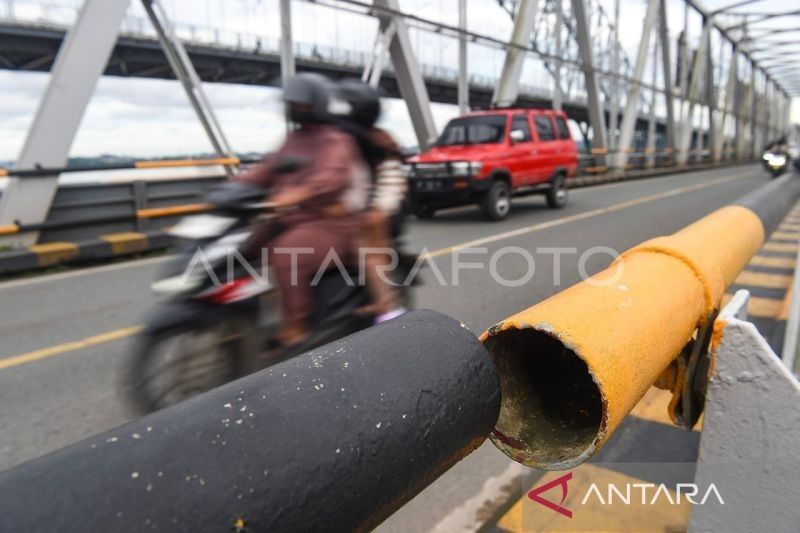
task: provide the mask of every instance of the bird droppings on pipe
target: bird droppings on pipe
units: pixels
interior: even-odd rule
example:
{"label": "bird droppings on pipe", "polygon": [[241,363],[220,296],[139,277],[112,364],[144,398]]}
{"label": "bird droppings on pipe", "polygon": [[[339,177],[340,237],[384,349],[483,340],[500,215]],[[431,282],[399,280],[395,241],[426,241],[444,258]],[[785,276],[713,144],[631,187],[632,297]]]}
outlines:
{"label": "bird droppings on pipe", "polygon": [[380,429],[381,428],[381,424],[383,423],[380,422],[376,424],[376,428]]}
{"label": "bird droppings on pipe", "polygon": [[131,478],[135,479],[139,477],[139,473],[137,472],[132,472],[131,474]]}

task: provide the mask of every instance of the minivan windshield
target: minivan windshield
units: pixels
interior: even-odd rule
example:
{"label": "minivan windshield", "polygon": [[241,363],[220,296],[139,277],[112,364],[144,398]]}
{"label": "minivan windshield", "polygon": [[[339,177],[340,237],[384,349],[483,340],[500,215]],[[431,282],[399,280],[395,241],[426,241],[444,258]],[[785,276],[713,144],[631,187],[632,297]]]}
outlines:
{"label": "minivan windshield", "polygon": [[496,115],[483,115],[457,118],[450,121],[445,128],[436,145],[442,146],[500,143],[504,138],[507,117],[504,113]]}

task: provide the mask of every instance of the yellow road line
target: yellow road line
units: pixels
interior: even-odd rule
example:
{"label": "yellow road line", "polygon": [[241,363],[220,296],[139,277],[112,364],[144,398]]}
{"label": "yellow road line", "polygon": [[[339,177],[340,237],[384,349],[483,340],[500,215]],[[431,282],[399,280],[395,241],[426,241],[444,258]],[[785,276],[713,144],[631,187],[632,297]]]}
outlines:
{"label": "yellow road line", "polygon": [[[781,299],[751,296],[748,302],[747,312],[748,316],[767,318],[776,318],[779,314],[784,303]],[[731,294],[724,294],[722,305],[724,307],[729,302],[733,295]]]}
{"label": "yellow road line", "polygon": [[749,264],[755,266],[760,266],[778,268],[794,269],[795,263],[795,259],[791,258],[773,257],[756,255],[750,260]]}
{"label": "yellow road line", "polygon": [[[734,176],[721,178],[702,183],[653,194],[604,207],[538,224],[533,225],[448,247],[435,250],[428,254],[432,258],[452,253],[457,250],[473,247],[510,238],[516,236],[535,232],[576,221],[594,217],[673,196],[706,188],[742,178],[744,176]],[[139,331],[140,326],[134,326],[86,338],[78,341],[61,344],[39,350],[0,360],[0,370],[16,366],[37,360],[134,335]]]}
{"label": "yellow road line", "polygon": [[776,240],[796,242],[800,239],[800,232],[776,231],[770,237],[771,240]]}
{"label": "yellow road line", "polygon": [[744,270],[739,275],[734,282],[735,284],[758,287],[768,288],[785,289],[791,284],[792,276],[788,275],[767,273]]}
{"label": "yellow road line", "polygon": [[766,242],[762,248],[762,250],[791,253],[797,253],[797,244],[774,242]]}
{"label": "yellow road line", "polygon": [[513,230],[470,241],[456,245],[439,249],[429,253],[430,258],[449,254],[457,250],[475,247],[494,242],[511,238],[522,235],[536,232],[580,220],[591,218],[669,197],[706,188],[740,178],[736,177],[726,177],[702,183],[653,194],[622,202],[606,207],[600,208]]}
{"label": "yellow road line", "polygon": [[29,352],[0,360],[0,370],[39,360],[61,354],[120,339],[134,335],[141,329],[138,325],[89,337],[76,341],[61,344]]}

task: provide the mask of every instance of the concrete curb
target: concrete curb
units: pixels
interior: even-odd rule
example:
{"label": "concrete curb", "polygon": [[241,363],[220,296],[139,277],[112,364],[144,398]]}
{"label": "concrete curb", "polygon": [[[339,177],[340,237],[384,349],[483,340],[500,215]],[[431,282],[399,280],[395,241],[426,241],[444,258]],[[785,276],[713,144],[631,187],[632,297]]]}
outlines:
{"label": "concrete curb", "polygon": [[166,249],[175,242],[171,236],[161,231],[154,231],[149,233],[128,232],[105,234],[93,240],[74,243],[70,242],[56,242],[34,245],[23,249],[4,252],[0,252],[0,276],[10,275],[66,264],[75,264],[104,261],[123,256]]}

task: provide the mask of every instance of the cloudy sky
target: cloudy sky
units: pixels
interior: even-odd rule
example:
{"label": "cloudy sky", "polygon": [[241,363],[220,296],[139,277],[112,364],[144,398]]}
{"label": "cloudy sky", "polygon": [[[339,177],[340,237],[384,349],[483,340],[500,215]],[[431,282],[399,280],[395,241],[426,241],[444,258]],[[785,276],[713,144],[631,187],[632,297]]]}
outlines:
{"label": "cloudy sky", "polygon": [[[174,81],[104,77],[99,82],[71,151],[72,156],[114,154],[144,157],[203,152],[211,148],[179,85]],[[266,151],[280,142],[284,129],[278,90],[268,88],[225,84],[206,84],[205,89],[232,146],[239,151]],[[210,28],[216,29],[223,39],[236,39],[236,32],[245,40],[261,36],[267,45],[279,36],[277,0],[162,0],[174,20],[179,33],[186,35],[192,25],[197,35],[210,35]],[[294,36],[296,41],[349,50],[369,50],[375,35],[376,22],[363,16],[296,1],[294,5]],[[0,69],[0,160],[12,160],[17,156],[48,78],[47,74],[14,72]],[[13,0],[16,17],[27,21],[43,20],[70,24],[81,0]],[[469,0],[469,28],[483,34],[506,37],[510,34],[511,20],[494,0]],[[457,45],[455,40],[416,31],[411,36],[422,63],[452,69],[456,63]],[[633,29],[621,32],[622,45],[631,57],[635,55],[644,7],[643,0],[622,0],[621,27]],[[457,24],[456,0],[401,0],[403,9],[449,24]],[[386,100],[382,123],[394,133],[405,146],[416,142],[404,104],[397,100]],[[470,68],[473,75],[496,76],[502,65],[502,51],[480,46],[470,46]],[[523,72],[523,83],[546,87],[551,82],[532,58]],[[150,31],[138,2],[132,2],[124,28],[141,28]],[[456,106],[434,105],[434,116],[440,127],[457,113]],[[683,13],[679,0],[669,0],[671,28],[682,26]],[[0,3],[0,18],[8,17],[7,3]],[[699,35],[699,22],[693,19],[689,21]],[[606,0],[607,10],[611,11],[611,0]]]}

